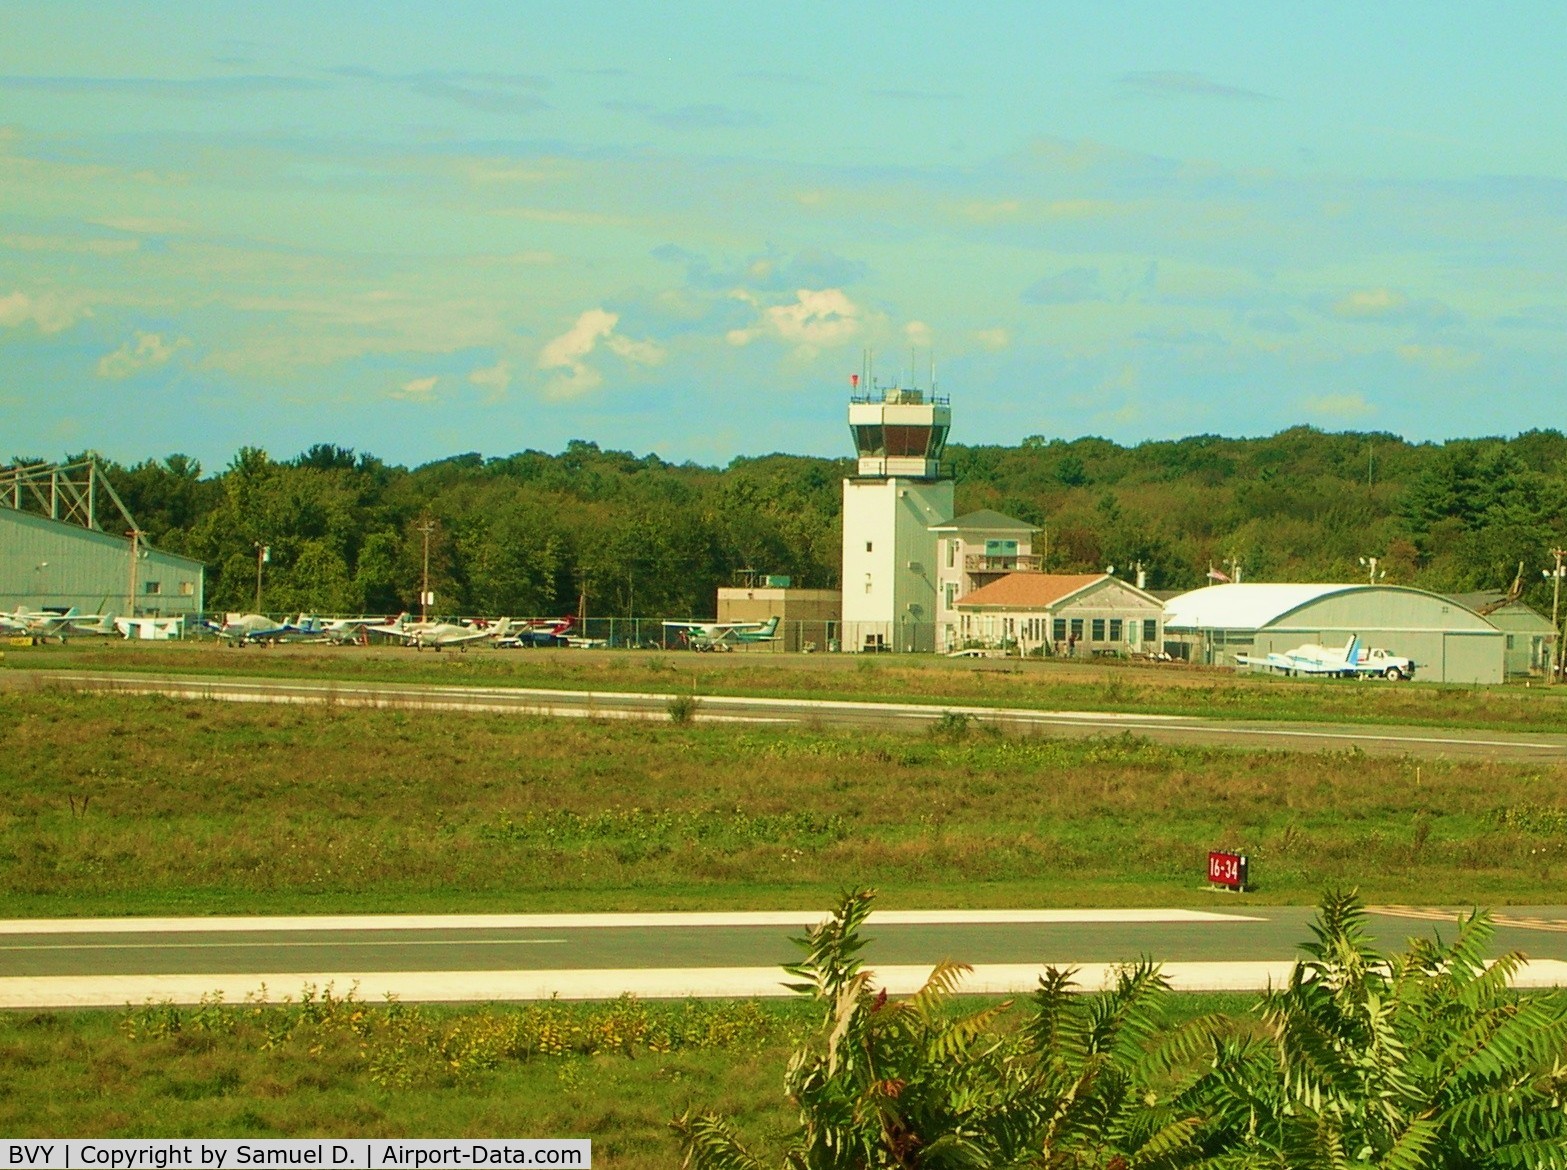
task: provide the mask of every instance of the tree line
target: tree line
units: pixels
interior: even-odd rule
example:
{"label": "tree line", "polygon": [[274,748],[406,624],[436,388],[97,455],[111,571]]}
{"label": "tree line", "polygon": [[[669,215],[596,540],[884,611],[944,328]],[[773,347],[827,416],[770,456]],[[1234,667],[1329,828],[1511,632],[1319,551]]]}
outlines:
{"label": "tree line", "polygon": [[[208,566],[207,604],[216,611],[253,605],[258,545],[269,547],[264,604],[273,612],[386,613],[414,607],[423,578],[428,536],[429,580],[442,613],[538,615],[576,611],[584,595],[595,616],[711,615],[717,590],[742,569],[789,575],[800,587],[839,587],[841,484],[854,462],[783,454],[737,458],[721,469],[608,449],[577,439],[556,455],[531,450],[497,458],[464,453],[409,469],[327,443],[282,461],[248,446],[215,473],[180,453],[128,465],[99,462],[154,546],[196,558]],[[1209,435],[1124,446],[1093,436],[1068,441],[1031,435],[1016,446],[950,446],[946,458],[955,477],[958,513],[989,507],[1042,527],[1037,549],[1052,572],[1145,569],[1151,589],[1199,587],[1210,569],[1239,562],[1245,581],[1354,581],[1369,575],[1360,559],[1375,557],[1385,581],[1447,592],[1508,588],[1523,563],[1525,598],[1549,610],[1548,551],[1567,540],[1567,437],[1557,430],[1420,445],[1386,433],[1332,433],[1299,426],[1268,437],[1235,439]]]}

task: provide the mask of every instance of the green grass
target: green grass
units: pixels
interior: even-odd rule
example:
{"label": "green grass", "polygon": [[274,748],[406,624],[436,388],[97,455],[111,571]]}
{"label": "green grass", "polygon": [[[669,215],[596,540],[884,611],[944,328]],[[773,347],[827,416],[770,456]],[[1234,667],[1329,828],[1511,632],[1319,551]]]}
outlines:
{"label": "green grass", "polygon": [[[678,1157],[667,1122],[688,1107],[720,1110],[759,1149],[777,1149],[797,1120],[781,1089],[791,1050],[818,1024],[810,1003],[803,1000],[649,1004],[627,999],[610,1004],[447,1007],[364,1004],[347,997],[318,996],[309,1003],[178,1008],[148,1003],[116,1011],[0,1014],[0,1136],[85,1137],[591,1137],[596,1164],[631,1170],[669,1167]],[[1173,996],[1172,1019],[1218,1011],[1247,1013],[1251,996]]]}
{"label": "green grass", "polygon": [[1035,660],[952,660],[936,656],[801,655],[757,651],[707,655],[678,652],[549,650],[422,654],[405,649],[308,646],[232,649],[210,642],[170,644],[78,640],[69,644],[5,650],[3,664],[11,668],[157,671],[199,675],[236,675],[372,682],[400,682],[829,699],[886,700],[990,706],[1210,715],[1259,720],[1310,721],[1567,730],[1567,687],[1515,684],[1490,687],[1334,679],[1291,679],[1177,665]]}
{"label": "green grass", "polygon": [[823,907],[845,886],[876,885],[886,906],[1209,905],[1199,879],[1209,846],[1245,849],[1260,891],[1246,898],[1309,905],[1326,886],[1358,886],[1368,901],[1472,904],[1555,903],[1567,862],[1567,768],[1157,745],[1134,737],[1083,740],[1004,735],[953,722],[939,735],[494,716],[397,710],[256,706],[95,693],[20,691],[7,696],[7,748],[0,756],[0,895],[10,916]]}

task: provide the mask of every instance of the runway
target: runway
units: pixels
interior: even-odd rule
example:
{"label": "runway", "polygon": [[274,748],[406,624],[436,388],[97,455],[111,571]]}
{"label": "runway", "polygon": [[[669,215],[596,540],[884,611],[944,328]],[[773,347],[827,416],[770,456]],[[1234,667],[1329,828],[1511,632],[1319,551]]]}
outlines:
{"label": "runway", "polygon": [[[1528,762],[1567,762],[1567,734],[1440,728],[1253,721],[1170,715],[983,707],[943,704],[788,699],[703,695],[695,715],[697,722],[767,724],[806,723],[920,730],[952,712],[1014,732],[1072,736],[1136,735],[1156,742],[1278,750],[1332,750],[1427,758],[1482,759]],[[191,700],[439,710],[563,718],[667,719],[671,694],[297,680],[61,671],[7,671],[0,675],[0,685],[52,686],[133,694],[152,694]]]}
{"label": "runway", "polygon": [[[378,1001],[389,995],[408,1002],[610,998],[629,992],[645,998],[787,996],[781,965],[800,956],[789,940],[824,916],[798,912],[595,915],[399,916],[112,920],[17,920],[0,922],[0,1008],[115,1006],[153,1001],[195,1002],[217,994],[226,1002],[297,997],[308,987]],[[1208,911],[1151,909],[1127,910],[887,911],[875,913],[865,927],[867,963],[891,992],[902,994],[919,987],[935,963],[947,958],[975,965],[963,990],[999,994],[1031,991],[1046,966],[1077,968],[1079,985],[1095,989],[1114,977],[1115,965],[1146,955],[1160,959],[1177,989],[1259,991],[1286,978],[1314,911],[1301,907],[1235,907]],[[1515,982],[1522,987],[1567,986],[1567,907],[1533,907],[1499,913],[1496,951],[1522,949],[1531,960]],[[1410,934],[1430,935],[1435,923],[1451,939],[1457,912],[1434,908],[1374,908],[1371,928],[1385,948],[1399,947]]]}

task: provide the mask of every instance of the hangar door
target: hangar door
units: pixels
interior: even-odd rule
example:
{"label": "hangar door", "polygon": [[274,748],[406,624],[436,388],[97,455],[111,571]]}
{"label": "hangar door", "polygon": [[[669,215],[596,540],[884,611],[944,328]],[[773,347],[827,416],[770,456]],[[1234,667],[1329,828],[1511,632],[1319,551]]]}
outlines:
{"label": "hangar door", "polygon": [[[1501,683],[1504,677],[1504,640],[1500,635],[1481,632],[1458,632],[1450,631],[1443,634],[1443,659],[1440,672],[1434,672],[1437,681],[1486,684]],[[1417,679],[1422,674],[1417,670]]]}

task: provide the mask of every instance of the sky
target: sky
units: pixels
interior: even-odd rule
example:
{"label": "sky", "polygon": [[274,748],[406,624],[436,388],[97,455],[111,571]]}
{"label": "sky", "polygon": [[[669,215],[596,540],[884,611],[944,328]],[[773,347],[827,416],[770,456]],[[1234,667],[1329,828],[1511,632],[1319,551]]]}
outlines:
{"label": "sky", "polygon": [[411,465],[462,452],[560,451],[570,439],[707,465],[774,451],[845,457],[851,373],[950,395],[957,443],[1100,435],[1123,444],[1195,434],[1264,435],[1298,424],[1435,440],[1567,425],[1567,8],[1558,3],[1119,2],[722,4],[677,0],[476,3],[0,3],[0,458],[97,451],[126,463],[182,451],[218,471],[245,445],[285,458],[324,441]]}

